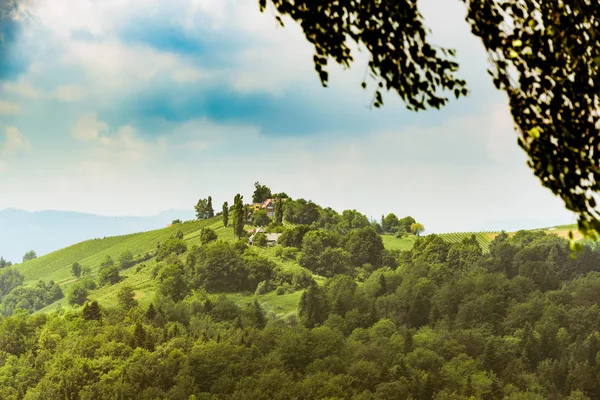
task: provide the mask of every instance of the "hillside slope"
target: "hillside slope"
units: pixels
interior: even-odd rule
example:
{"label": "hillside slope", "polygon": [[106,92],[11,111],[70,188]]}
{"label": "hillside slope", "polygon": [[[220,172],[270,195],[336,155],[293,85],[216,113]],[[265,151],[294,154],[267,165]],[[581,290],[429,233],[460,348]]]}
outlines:
{"label": "hillside slope", "polygon": [[[144,305],[153,301],[155,290],[155,283],[152,271],[157,263],[153,255],[158,243],[166,241],[181,230],[188,248],[200,244],[200,232],[203,227],[209,227],[215,231],[220,239],[233,240],[233,231],[231,227],[224,227],[220,216],[211,219],[200,221],[189,221],[160,229],[126,235],[88,240],[14,266],[25,278],[25,285],[32,286],[41,280],[45,282],[53,281],[59,284],[66,296],[71,291],[70,287],[78,280],[72,276],[71,265],[76,262],[90,269],[90,276],[95,277],[102,261],[108,256],[116,260],[126,251],[131,252],[135,258],[142,258],[145,254],[150,255],[145,261],[131,268],[121,271],[123,280],[117,284],[98,288],[91,293],[90,298],[106,305],[114,304],[119,290],[125,285],[133,288],[139,301]],[[273,292],[259,297],[264,306],[278,314],[291,312],[296,309],[301,291],[277,296]],[[440,233],[443,239],[451,243],[456,243],[474,234],[485,253],[490,243],[499,232]],[[386,249],[407,251],[412,248],[418,237],[412,236],[399,238],[389,235],[381,235]],[[304,269],[295,261],[283,261],[275,255],[275,248],[255,248],[259,253],[286,269]],[[236,293],[229,296],[241,305],[253,302],[254,293]],[[565,238],[573,225],[544,229]],[[64,298],[40,310],[42,312],[59,307],[68,307],[68,301]]]}
{"label": "hillside slope", "polygon": [[164,227],[174,219],[193,219],[193,211],[173,210],[163,212],[154,216],[142,217],[109,217],[83,213],[51,210],[47,211],[31,212],[14,209],[0,210],[0,256],[15,263],[20,262],[24,253],[30,250],[35,250],[39,256],[85,240],[152,230]]}
{"label": "hillside slope", "polygon": [[93,273],[97,270],[100,264],[107,255],[116,260],[124,251],[131,251],[134,255],[141,255],[147,252],[155,250],[158,242],[167,240],[180,229],[185,235],[200,231],[201,227],[216,223],[217,218],[212,220],[198,221],[190,221],[161,229],[120,236],[114,236],[101,239],[94,239],[85,241],[17,265],[16,267],[25,277],[26,283],[33,283],[39,280],[47,281],[52,280],[61,283],[72,279],[71,266],[74,262],[80,263],[82,267],[89,267]]}

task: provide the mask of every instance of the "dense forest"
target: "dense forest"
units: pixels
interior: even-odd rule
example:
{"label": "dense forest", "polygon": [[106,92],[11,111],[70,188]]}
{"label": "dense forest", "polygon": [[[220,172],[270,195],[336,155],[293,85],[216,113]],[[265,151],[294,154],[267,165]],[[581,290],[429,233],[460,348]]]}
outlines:
{"label": "dense forest", "polygon": [[[360,222],[356,228],[350,211],[345,216],[319,208],[316,221],[284,230],[275,252],[279,258],[296,260],[303,268],[301,274],[284,270],[247,244],[247,238],[225,241],[205,229],[203,245],[188,248],[177,235],[159,247],[153,273],[158,293],[148,308],[139,305],[130,288],[120,290],[118,307],[108,307],[80,296],[83,306],[32,315],[4,298],[3,307],[14,306],[0,318],[0,399],[109,399],[113,398],[166,399],[589,399],[600,398],[600,248],[589,241],[574,255],[567,240],[539,231],[497,235],[485,254],[473,236],[453,245],[432,234],[418,238],[410,251],[386,251],[374,226]],[[297,313],[280,318],[257,300],[242,308],[222,292],[282,292],[303,289]],[[105,260],[103,283],[82,278],[69,294],[118,279],[121,261]],[[30,296],[44,303],[64,294],[52,284],[31,288]],[[11,266],[2,270],[3,280],[19,288],[19,273]],[[287,217],[306,218],[297,209],[290,207]],[[128,268],[137,261],[128,259]]]}

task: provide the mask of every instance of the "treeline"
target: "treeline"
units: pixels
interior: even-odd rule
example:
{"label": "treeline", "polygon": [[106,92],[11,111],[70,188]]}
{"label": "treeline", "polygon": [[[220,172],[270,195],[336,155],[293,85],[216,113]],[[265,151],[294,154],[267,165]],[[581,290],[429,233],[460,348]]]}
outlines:
{"label": "treeline", "polygon": [[52,281],[47,283],[40,281],[34,286],[24,286],[24,276],[13,267],[5,267],[0,272],[0,315],[9,316],[17,309],[21,309],[29,312],[33,312],[39,310],[52,303],[64,297],[64,295],[59,285]]}
{"label": "treeline", "polygon": [[296,291],[307,287],[314,282],[312,276],[305,270],[293,271],[285,270],[271,260],[259,254],[243,240],[231,242],[219,240],[210,242],[200,247],[195,246],[188,251],[184,259],[172,254],[161,262],[157,264],[152,272],[157,281],[158,292],[163,301],[168,301],[178,302],[194,291],[201,289],[210,293],[229,292],[256,292],[263,293],[281,287],[283,291]]}
{"label": "treeline", "polygon": [[266,211],[262,209],[256,210],[249,204],[244,205],[241,193],[236,195],[231,206],[224,202],[222,212],[215,214],[212,204],[212,197],[201,198],[194,207],[198,219],[206,219],[218,215],[222,216],[223,222],[225,227],[231,224],[236,237],[240,238],[247,235],[243,229],[244,225],[248,224],[260,227],[268,227],[269,232],[279,232],[283,231],[282,225],[283,221],[295,224],[336,231],[341,234],[345,234],[354,229],[364,228],[370,226],[378,233],[392,234],[401,237],[408,234],[419,235],[425,228],[412,217],[408,216],[400,219],[393,213],[381,217],[381,222],[371,221],[363,214],[355,210],[344,210],[341,214],[328,207],[322,207],[311,201],[302,198],[292,199],[285,193],[272,193],[271,188],[256,181],[252,200],[253,204],[260,204],[269,199],[273,200],[274,204],[273,216],[269,217]]}
{"label": "treeline", "polygon": [[[277,318],[256,300],[244,308],[211,291],[259,288],[260,282],[279,279],[277,269],[241,241],[229,243],[214,241],[181,255],[169,254],[160,264],[156,274],[161,293],[148,309],[126,301],[133,294],[124,292],[120,308],[108,309],[89,302],[82,310],[31,316],[19,312],[0,321],[0,397],[4,399],[70,398],[209,399],[452,399],[600,399],[600,253],[594,244],[586,244],[576,258],[571,257],[568,241],[539,232],[520,232],[512,237],[501,234],[490,245],[489,254],[483,254],[474,237],[452,245],[433,235],[418,239],[412,251],[397,253],[391,266],[376,267],[361,283],[351,274],[335,274],[321,286],[307,278],[297,317]],[[312,230],[304,235],[307,243],[333,243],[328,249],[346,249],[346,239]],[[278,255],[306,257],[301,250],[279,247]]]}

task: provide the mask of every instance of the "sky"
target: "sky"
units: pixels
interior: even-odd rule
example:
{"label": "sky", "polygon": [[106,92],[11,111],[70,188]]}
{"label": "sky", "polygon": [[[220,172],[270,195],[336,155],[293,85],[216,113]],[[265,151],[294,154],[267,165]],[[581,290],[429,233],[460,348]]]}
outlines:
{"label": "sky", "polygon": [[486,71],[487,59],[481,43],[469,33],[463,2],[419,1],[435,44],[456,48],[461,76],[467,80],[471,94],[441,109],[416,113],[407,111],[400,100],[387,93],[383,109],[369,109],[373,91],[360,88],[369,58],[357,50],[351,70],[330,65],[330,86],[324,89],[313,69],[311,47],[296,24],[285,18],[286,28],[279,27],[270,10],[260,14],[257,0],[26,0],[20,6],[24,16],[0,26],[3,50],[0,68],[0,209],[12,207],[31,211],[53,209],[112,215],[152,215],[162,210],[191,208],[200,197],[212,196],[214,204],[231,201],[238,191],[249,201],[256,181],[296,198],[306,198],[337,210],[356,209],[373,218],[392,212],[399,216],[412,215],[431,232],[480,230],[497,221],[511,221],[512,225],[569,223],[576,220],[559,199],[541,185],[526,164],[526,154],[518,147],[505,95],[495,89]]}

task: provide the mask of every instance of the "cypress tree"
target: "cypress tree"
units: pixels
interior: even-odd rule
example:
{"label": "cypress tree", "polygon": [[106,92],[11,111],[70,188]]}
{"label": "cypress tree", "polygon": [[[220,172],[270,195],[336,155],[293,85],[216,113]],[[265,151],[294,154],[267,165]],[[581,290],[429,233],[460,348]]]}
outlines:
{"label": "cypress tree", "polygon": [[212,200],[211,196],[208,196],[207,203],[207,210],[208,218],[210,218],[214,217],[214,210],[212,204]]}
{"label": "cypress tree", "polygon": [[223,222],[224,226],[227,227],[229,222],[229,210],[228,203],[226,200],[223,204],[222,208]]}
{"label": "cypress tree", "polygon": [[146,347],[146,341],[147,339],[146,332],[143,326],[138,322],[137,322],[135,326],[134,332],[133,337],[134,335],[134,342],[136,347]]}
{"label": "cypress tree", "polygon": [[254,319],[254,322],[257,328],[263,329],[266,325],[266,319],[262,309],[260,305],[256,299],[255,299],[252,305],[252,311]]}
{"label": "cypress tree", "polygon": [[242,236],[244,227],[245,220],[243,200],[243,196],[236,194],[234,201],[234,219],[233,217],[234,225],[233,223],[234,235],[238,238]]}
{"label": "cypress tree", "polygon": [[275,206],[276,206],[275,213],[275,220],[276,224],[281,225],[283,221],[283,205],[282,200],[281,198],[277,198]]}
{"label": "cypress tree", "polygon": [[152,319],[153,321],[156,316],[156,314],[157,314],[155,309],[153,303],[151,303],[148,308],[145,315],[147,319],[151,321]]}

